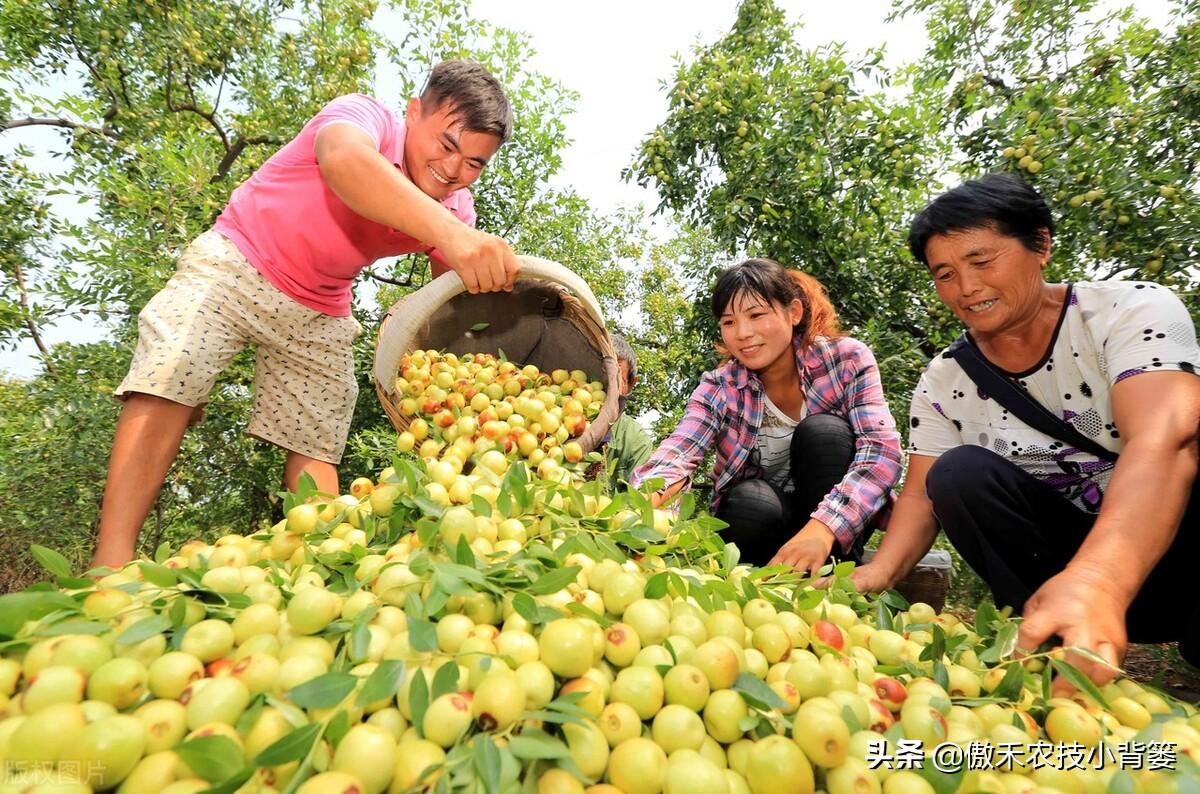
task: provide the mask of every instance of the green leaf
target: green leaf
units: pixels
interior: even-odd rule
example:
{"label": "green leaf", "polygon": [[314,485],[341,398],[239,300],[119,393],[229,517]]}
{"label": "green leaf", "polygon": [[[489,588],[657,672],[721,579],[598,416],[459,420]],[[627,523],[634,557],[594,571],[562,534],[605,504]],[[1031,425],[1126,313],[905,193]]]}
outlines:
{"label": "green leaf", "polygon": [[980,637],[992,636],[992,624],[1000,618],[990,598],[985,597],[977,606],[974,623],[976,632]]}
{"label": "green leaf", "polygon": [[1114,669],[1110,662],[1091,649],[1081,646],[1070,646],[1064,650],[1071,653],[1075,653],[1088,659],[1107,669]]}
{"label": "green leaf", "polygon": [[741,553],[740,550],[735,543],[726,543],[722,551],[722,566],[724,571],[728,572],[733,570],[739,562]]}
{"label": "green leaf", "polygon": [[178,631],[183,627],[187,612],[187,599],[181,596],[174,598],[168,611],[168,616],[171,621],[172,626],[178,633],[178,637],[183,633]]}
{"label": "green leaf", "polygon": [[572,601],[566,604],[566,608],[569,612],[589,618],[597,622],[602,628],[606,629],[610,627],[613,623],[612,619],[600,614],[580,603]]}
{"label": "green leaf", "polygon": [[932,640],[921,652],[919,659],[923,661],[927,660],[940,661],[945,655],[946,649],[945,634],[941,627],[935,624],[931,628],[931,632]]}
{"label": "green leaf", "polygon": [[501,757],[498,749],[491,737],[482,733],[473,740],[474,750],[473,762],[478,774],[478,779],[483,783],[485,791],[489,794],[494,794],[498,789],[501,767]]}
{"label": "green leaf", "polygon": [[740,693],[745,700],[751,705],[761,709],[769,709],[774,708],[785,709],[789,706],[781,697],[764,682],[750,673],[740,673],[731,688]]}
{"label": "green leaf", "polygon": [[155,550],[153,557],[154,562],[160,564],[165,562],[171,555],[171,547],[169,542],[163,541]]}
{"label": "green leaf", "polygon": [[255,770],[250,766],[246,766],[234,775],[211,787],[204,790],[204,794],[238,794],[244,785],[253,775]]}
{"label": "green leaf", "polygon": [[466,553],[464,561],[457,563],[451,563],[441,562],[432,564],[435,573],[470,583],[481,589],[489,587],[489,583],[479,570],[475,568],[476,558],[465,538],[460,538],[459,549],[463,549]]}
{"label": "green leaf", "polygon": [[540,730],[528,730],[511,738],[508,746],[510,751],[518,758],[530,760],[535,759],[556,759],[568,757],[569,753],[568,747],[563,741]]}
{"label": "green leaf", "polygon": [[324,736],[335,748],[350,729],[350,715],[345,709],[341,709],[328,721]]}
{"label": "green leaf", "polygon": [[52,549],[32,543],[30,547],[31,556],[49,573],[56,578],[66,578],[71,576],[70,563],[62,554]]}
{"label": "green leaf", "polygon": [[116,645],[132,645],[143,641],[155,635],[163,633],[171,628],[172,624],[170,619],[161,615],[154,615],[142,619],[135,623],[119,635],[116,640]]}
{"label": "green leaf", "polygon": [[891,608],[898,611],[904,611],[908,609],[910,605],[906,598],[896,590],[887,590],[880,595],[880,599]]}
{"label": "green leaf", "polygon": [[486,322],[482,322],[471,326],[470,331],[475,332],[480,332],[485,330],[490,327],[490,323]]}
{"label": "green leaf", "polygon": [[944,689],[949,690],[949,681],[948,672],[945,665],[939,657],[933,663],[933,680]]}
{"label": "green leaf", "polygon": [[239,734],[246,735],[249,731],[256,723],[260,716],[265,705],[266,695],[264,693],[253,696],[248,706],[243,712],[234,725]]}
{"label": "green leaf", "polygon": [[522,617],[534,625],[539,625],[563,617],[562,613],[554,608],[538,604],[529,594],[522,592],[515,592],[513,599],[514,610]]}
{"label": "green leaf", "polygon": [[472,506],[472,510],[477,516],[490,517],[493,511],[491,505],[482,497],[477,494],[473,494],[471,502]]}
{"label": "green leaf", "polygon": [[188,740],[171,748],[195,774],[207,781],[215,783],[226,779],[239,772],[243,766],[243,753],[241,748],[232,740],[224,736],[214,735]]}
{"label": "green leaf", "polygon": [[37,636],[59,636],[69,634],[79,634],[100,635],[109,632],[112,628],[109,624],[97,621],[77,620],[65,620],[43,628],[37,632]]}
{"label": "green leaf", "polygon": [[428,683],[423,669],[418,668],[409,687],[409,703],[412,716],[412,725],[416,727],[423,738],[423,719],[430,702]]}
{"label": "green leaf", "polygon": [[422,652],[436,652],[438,649],[436,627],[432,622],[426,620],[414,618],[410,616],[407,620],[410,647],[414,650]]}
{"label": "green leaf", "polygon": [[418,593],[414,592],[408,592],[405,597],[404,611],[407,616],[420,619],[426,616],[424,605]]}
{"label": "green leaf", "polygon": [[657,599],[667,594],[669,578],[669,572],[664,571],[655,574],[648,579],[644,591],[644,597],[651,599]]}
{"label": "green leaf", "polygon": [[955,794],[959,787],[965,774],[965,764],[958,771],[950,773],[938,771],[931,762],[918,765],[912,770],[930,784],[936,794]]}
{"label": "green leaf", "polygon": [[312,475],[307,471],[302,471],[297,484],[296,496],[299,502],[305,502],[320,491]]}
{"label": "green leaf", "polygon": [[1051,658],[1050,661],[1057,673],[1062,676],[1072,685],[1078,689],[1085,692],[1107,710],[1111,708],[1099,688],[1081,671],[1073,665],[1065,661]]}
{"label": "green leaf", "polygon": [[814,608],[824,600],[825,594],[822,590],[810,589],[796,595],[794,606],[796,611]]}
{"label": "green leaf", "polygon": [[350,657],[353,662],[365,659],[368,653],[371,636],[369,628],[369,623],[378,610],[378,606],[372,605],[358,613],[355,617],[350,634]]}
{"label": "green leaf", "polygon": [[12,593],[0,596],[0,636],[7,638],[15,637],[27,620],[37,620],[57,610],[79,613],[79,604],[72,597],[55,590],[25,590],[24,593]]}
{"label": "green leaf", "polygon": [[1137,783],[1135,778],[1127,771],[1123,769],[1119,769],[1109,780],[1108,786],[1106,790],[1106,794],[1133,794],[1142,790]]}
{"label": "green leaf", "polygon": [[576,581],[580,568],[579,566],[567,566],[549,572],[539,577],[527,588],[528,592],[534,595],[543,595],[556,592]]}
{"label": "green leaf", "polygon": [[876,628],[882,630],[892,630],[893,626],[892,614],[886,605],[882,600],[877,600],[875,608],[876,624]]}
{"label": "green leaf", "polygon": [[1022,665],[1017,662],[1010,662],[1007,667],[1004,676],[991,694],[995,697],[1015,701],[1020,697],[1024,679],[1024,673]]}
{"label": "green leaf", "polygon": [[458,691],[459,667],[455,661],[447,661],[438,668],[434,678],[430,695],[431,701],[445,694],[450,694]]}
{"label": "green leaf", "polygon": [[1006,623],[999,631],[993,644],[978,655],[981,662],[997,662],[1010,656],[1015,651],[1018,635],[1018,625],[1014,623]]}
{"label": "green leaf", "polygon": [[290,701],[303,708],[330,708],[342,702],[355,688],[358,678],[348,673],[331,671],[296,686],[285,694]]}
{"label": "green leaf", "polygon": [[258,754],[252,761],[252,765],[256,767],[266,767],[289,763],[303,759],[308,753],[322,734],[322,724],[314,722],[298,727],[274,742]]}
{"label": "green leaf", "polygon": [[178,577],[175,571],[160,564],[148,562],[142,562],[138,564],[143,577],[146,581],[159,587],[165,588],[174,587],[178,582]]}
{"label": "green leaf", "polygon": [[356,705],[364,706],[391,698],[397,693],[404,679],[405,665],[401,660],[384,660],[379,663],[366,680],[356,699]]}

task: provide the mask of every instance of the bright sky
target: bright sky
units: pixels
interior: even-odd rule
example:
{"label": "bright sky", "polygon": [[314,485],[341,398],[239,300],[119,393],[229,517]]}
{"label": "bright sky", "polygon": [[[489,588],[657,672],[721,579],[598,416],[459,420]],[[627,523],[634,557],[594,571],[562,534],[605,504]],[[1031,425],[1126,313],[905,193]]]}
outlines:
{"label": "bright sky", "polygon": [[[573,187],[602,211],[642,204],[651,211],[657,200],[652,192],[621,181],[620,172],[631,160],[638,142],[664,115],[667,100],[659,85],[673,75],[673,56],[686,53],[695,43],[712,41],[732,26],[737,6],[736,0],[611,0],[605,3],[564,3],[547,0],[474,0],[473,9],[480,18],[529,34],[535,52],[529,65],[579,93],[580,98],[566,125],[571,144],[556,182]],[[799,21],[803,10],[803,43],[811,47],[832,41],[844,41],[853,53],[887,42],[890,64],[915,59],[924,47],[924,28],[916,21],[883,25],[889,4],[886,0],[843,0],[835,4],[781,0],[791,19]],[[14,351],[0,351],[0,369],[19,377],[32,376],[39,367],[31,341]],[[97,339],[102,333],[91,323],[65,321],[43,331],[48,343]],[[58,132],[36,127],[20,140],[36,149],[40,140],[58,140]]]}
{"label": "bright sky", "polygon": [[[660,84],[674,75],[674,55],[687,53],[694,44],[714,41],[732,27],[738,4],[732,0],[615,0],[604,3],[563,3],[550,0],[474,0],[475,14],[497,25],[527,33],[536,52],[529,65],[581,94],[574,114],[568,119],[568,133],[574,143],[565,155],[558,181],[575,187],[601,210],[642,203],[651,211],[657,199],[652,192],[621,181],[619,172],[630,163],[638,143],[664,116],[668,102]],[[883,24],[891,3],[886,0],[843,0],[837,3],[818,3],[811,0],[778,0],[793,21],[802,22],[801,43],[809,48],[835,41],[844,42],[852,54],[886,43],[889,65],[915,60],[922,52],[927,38],[920,20]]]}

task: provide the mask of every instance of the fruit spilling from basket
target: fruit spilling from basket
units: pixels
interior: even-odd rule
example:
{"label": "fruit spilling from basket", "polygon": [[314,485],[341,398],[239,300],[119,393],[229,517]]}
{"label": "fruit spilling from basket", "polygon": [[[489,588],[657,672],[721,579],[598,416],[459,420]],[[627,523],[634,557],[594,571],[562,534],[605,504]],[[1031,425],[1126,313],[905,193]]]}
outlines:
{"label": "fruit spilling from basket", "polygon": [[545,460],[578,463],[585,453],[580,444],[570,439],[581,436],[604,404],[606,394],[602,384],[581,371],[560,369],[544,374],[531,365],[521,366],[486,353],[460,356],[433,351],[415,351],[403,356],[394,388],[401,395],[399,413],[408,420],[408,427],[397,435],[397,448],[402,452],[416,450],[419,458],[456,457],[464,463],[469,456],[494,449],[507,453],[517,453],[535,467]]}

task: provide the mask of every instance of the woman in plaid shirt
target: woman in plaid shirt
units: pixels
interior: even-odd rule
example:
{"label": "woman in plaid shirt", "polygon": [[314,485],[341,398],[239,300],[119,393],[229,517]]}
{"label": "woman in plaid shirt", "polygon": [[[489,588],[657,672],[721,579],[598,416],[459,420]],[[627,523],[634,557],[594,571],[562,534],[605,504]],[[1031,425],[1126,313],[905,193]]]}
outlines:
{"label": "woman in plaid shirt", "polygon": [[786,564],[815,575],[838,543],[838,556],[858,560],[870,530],[890,505],[891,490],[901,474],[900,437],[884,397],[874,356],[864,344],[840,333],[835,311],[819,281],[767,259],[750,259],[721,273],[711,303],[729,361],[702,376],[679,425],[630,480],[635,487],[657,478],[665,482],[656,504],[685,488],[710,448],[716,445],[712,513],[730,525],[723,537],[739,546],[743,560],[756,565]]}

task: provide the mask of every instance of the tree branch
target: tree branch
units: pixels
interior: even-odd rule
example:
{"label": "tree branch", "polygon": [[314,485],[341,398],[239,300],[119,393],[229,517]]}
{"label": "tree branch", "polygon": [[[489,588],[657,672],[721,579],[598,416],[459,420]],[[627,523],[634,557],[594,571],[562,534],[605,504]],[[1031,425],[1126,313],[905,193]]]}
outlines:
{"label": "tree branch", "polygon": [[187,84],[192,98],[191,102],[179,105],[174,104],[171,97],[173,81],[173,63],[168,63],[164,97],[166,106],[169,111],[177,113],[190,112],[195,114],[206,120],[218,135],[224,148],[228,154],[232,146],[226,133],[217,120],[212,112],[202,110],[195,102],[195,95],[191,85]]}
{"label": "tree branch", "polygon": [[42,338],[33,317],[23,276],[23,272],[19,261],[13,264],[13,274],[17,285],[23,317],[23,323],[29,332],[34,342],[42,356],[43,362],[47,370],[52,376],[57,378],[58,374],[52,362],[49,349]]}
{"label": "tree branch", "polygon": [[210,179],[210,183],[215,183],[224,179],[228,174],[233,164],[247,146],[265,144],[279,144],[280,140],[272,136],[257,136],[246,138],[239,136],[231,146],[227,147],[226,153],[214,174]]}
{"label": "tree branch", "polygon": [[377,274],[371,268],[364,271],[367,276],[377,281],[402,287],[409,287],[414,286],[418,261],[417,257],[409,256],[410,267],[408,274],[403,280],[395,279]]}
{"label": "tree branch", "polygon": [[0,120],[0,132],[31,126],[50,126],[84,131],[104,136],[112,139],[116,139],[115,135],[109,130],[62,118],[38,117],[25,117],[20,119]]}

